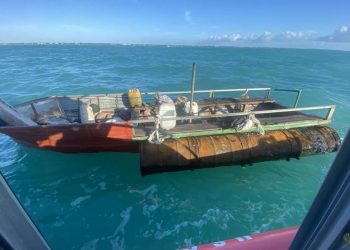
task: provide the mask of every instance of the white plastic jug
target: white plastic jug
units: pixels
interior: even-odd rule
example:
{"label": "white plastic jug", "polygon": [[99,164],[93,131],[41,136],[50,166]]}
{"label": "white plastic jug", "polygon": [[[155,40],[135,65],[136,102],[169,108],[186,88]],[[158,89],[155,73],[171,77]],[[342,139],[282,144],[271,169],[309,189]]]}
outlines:
{"label": "white plastic jug", "polygon": [[[173,103],[162,103],[159,108],[159,112],[160,118],[175,118],[176,116],[176,111],[175,104]],[[175,128],[176,124],[176,120],[164,121],[161,120],[160,125],[161,128],[167,130],[174,128]]]}
{"label": "white plastic jug", "polygon": [[[196,116],[198,115],[198,106],[197,102],[192,102],[192,114]],[[190,101],[189,101],[185,103],[185,113],[189,115],[190,115]]]}

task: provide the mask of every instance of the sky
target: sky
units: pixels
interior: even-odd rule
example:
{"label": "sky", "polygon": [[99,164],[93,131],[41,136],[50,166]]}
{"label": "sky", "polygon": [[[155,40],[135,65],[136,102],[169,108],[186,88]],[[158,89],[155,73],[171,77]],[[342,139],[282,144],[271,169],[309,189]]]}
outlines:
{"label": "sky", "polygon": [[0,0],[0,43],[63,42],[143,44],[196,45],[231,46],[253,46],[276,47],[350,49],[350,1],[346,0],[249,0],[115,0]]}

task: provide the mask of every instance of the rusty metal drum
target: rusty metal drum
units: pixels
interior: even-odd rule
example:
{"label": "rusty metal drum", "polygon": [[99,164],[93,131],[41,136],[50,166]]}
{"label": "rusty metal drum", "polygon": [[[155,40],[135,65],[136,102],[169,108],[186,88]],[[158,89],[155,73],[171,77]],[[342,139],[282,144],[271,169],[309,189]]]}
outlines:
{"label": "rusty metal drum", "polygon": [[338,135],[334,129],[323,126],[316,126],[310,127],[283,130],[269,131],[262,135],[255,133],[242,133],[211,136],[191,137],[165,140],[162,144],[158,145],[145,142],[140,144],[140,165],[142,175],[145,175],[159,172],[211,167],[226,165],[241,165],[264,161],[282,159],[297,158],[303,156],[337,151],[341,142]]}

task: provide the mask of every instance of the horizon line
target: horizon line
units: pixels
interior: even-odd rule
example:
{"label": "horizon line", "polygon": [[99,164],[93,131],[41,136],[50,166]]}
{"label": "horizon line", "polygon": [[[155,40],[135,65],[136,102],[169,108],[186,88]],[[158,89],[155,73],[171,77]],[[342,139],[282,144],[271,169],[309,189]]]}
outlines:
{"label": "horizon line", "polygon": [[141,43],[131,43],[97,42],[0,42],[0,46],[13,45],[106,45],[129,46],[149,46],[172,47],[209,47],[220,48],[224,47],[229,48],[246,48],[277,49],[286,49],[309,50],[319,50],[340,51],[349,52],[350,50],[343,49],[329,48],[312,48],[288,47],[283,47],[275,46],[277,47],[269,46],[246,46],[228,45],[230,44],[225,45],[221,44],[222,45],[206,44],[208,45],[202,44],[203,45],[197,44],[163,44]]}

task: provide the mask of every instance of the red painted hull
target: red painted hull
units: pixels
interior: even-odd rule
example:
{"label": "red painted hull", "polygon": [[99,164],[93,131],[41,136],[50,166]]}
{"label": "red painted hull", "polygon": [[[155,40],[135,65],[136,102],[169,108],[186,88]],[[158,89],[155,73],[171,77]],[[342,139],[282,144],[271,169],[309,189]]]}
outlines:
{"label": "red painted hull", "polygon": [[18,127],[0,127],[0,132],[6,134],[19,143],[28,146],[43,149],[69,153],[92,152],[112,151],[125,152],[138,152],[138,143],[132,140],[133,136],[133,128],[128,123],[122,124],[110,124],[104,123],[102,124],[80,124],[68,125],[46,126]]}
{"label": "red painted hull", "polygon": [[218,249],[223,250],[254,250],[258,249],[275,250],[287,250],[295,236],[298,229],[297,227],[293,227],[289,228],[271,231],[247,236],[239,237],[232,239],[212,243],[189,248],[186,249],[190,250],[192,249],[201,250],[214,250]]}

